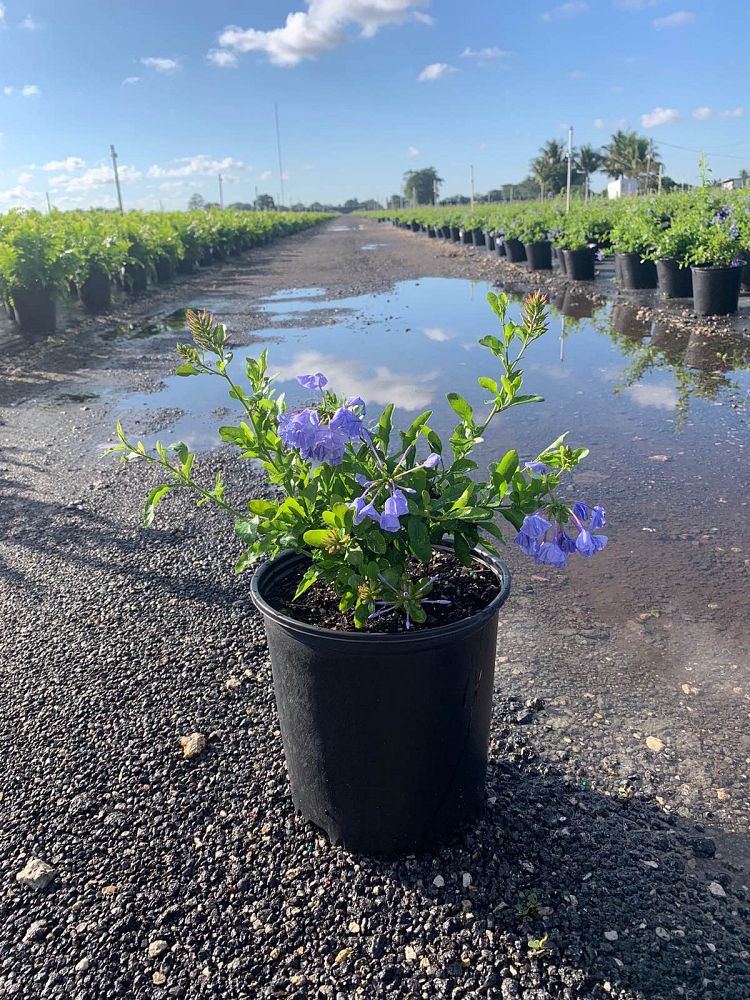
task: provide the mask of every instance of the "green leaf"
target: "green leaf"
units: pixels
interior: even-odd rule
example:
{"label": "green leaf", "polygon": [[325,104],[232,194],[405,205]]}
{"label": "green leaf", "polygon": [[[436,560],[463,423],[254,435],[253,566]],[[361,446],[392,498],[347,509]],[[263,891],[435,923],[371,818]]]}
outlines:
{"label": "green leaf", "polygon": [[447,399],[452,409],[463,419],[470,423],[473,421],[473,410],[469,403],[459,394],[451,392],[447,394]]}
{"label": "green leaf", "polygon": [[258,519],[238,519],[235,523],[235,533],[246,546],[252,545],[257,539]]}
{"label": "green leaf", "polygon": [[309,567],[303,576],[297,588],[292,600],[296,600],[311,587],[320,578],[320,571],[315,567]]}
{"label": "green leaf", "polygon": [[304,532],[303,537],[304,542],[309,545],[315,547],[327,547],[331,541],[331,529],[312,529]]}
{"label": "green leaf", "polygon": [[378,425],[378,429],[375,436],[381,441],[385,450],[387,450],[389,444],[390,436],[393,424],[393,416],[394,404],[388,404],[384,409],[381,415]]}
{"label": "green leaf", "polygon": [[481,387],[486,389],[496,395],[499,391],[498,386],[496,381],[490,378],[481,376],[477,379],[478,383]]}
{"label": "green leaf", "polygon": [[175,370],[175,374],[179,376],[188,376],[200,374],[199,370],[192,364],[188,363],[185,363],[178,366]]}
{"label": "green leaf", "polygon": [[268,501],[260,499],[249,500],[247,506],[249,511],[262,517],[267,518],[275,514],[277,510],[277,505]]}
{"label": "green leaf", "polygon": [[463,566],[471,566],[472,562],[472,550],[462,534],[455,532],[453,538],[453,543],[455,554]]}
{"label": "green leaf", "polygon": [[173,487],[169,484],[161,484],[150,491],[145,501],[144,520],[144,526],[148,528],[152,526],[155,516],[157,506],[160,501]]}
{"label": "green leaf", "polygon": [[505,455],[497,465],[495,471],[498,478],[508,484],[519,467],[519,458],[517,450],[511,450]]}
{"label": "green leaf", "polygon": [[432,555],[432,547],[430,543],[429,534],[426,524],[421,518],[410,516],[407,522],[407,530],[411,552],[422,562],[428,562]]}
{"label": "green leaf", "polygon": [[503,358],[505,350],[503,345],[499,339],[492,335],[487,335],[479,340],[479,345],[487,347],[496,357]]}

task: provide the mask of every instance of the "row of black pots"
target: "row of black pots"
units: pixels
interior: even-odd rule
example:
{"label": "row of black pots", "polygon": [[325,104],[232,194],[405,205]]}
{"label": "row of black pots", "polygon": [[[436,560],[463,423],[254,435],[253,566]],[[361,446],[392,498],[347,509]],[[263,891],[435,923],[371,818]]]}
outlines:
{"label": "row of black pots", "polygon": [[638,253],[615,253],[615,275],[622,287],[629,290],[653,289],[658,287],[666,298],[693,298],[695,312],[699,315],[730,315],[738,311],[740,291],[744,282],[745,271],[750,265],[723,267],[681,267],[676,260],[643,261]]}
{"label": "row of black pots", "polygon": [[[694,267],[682,268],[671,258],[655,262],[642,260],[639,253],[618,253],[614,257],[616,279],[623,289],[634,290],[660,289],[666,298],[693,298],[695,311],[699,315],[727,315],[737,312],[740,290],[750,291],[750,254],[742,254],[746,262],[743,267],[709,268]],[[551,270],[554,256],[566,277],[576,281],[594,281],[596,255],[594,248],[588,247],[575,250],[552,248],[548,240],[525,244],[517,238],[504,239],[478,229],[468,230],[445,226],[435,231],[438,236],[478,247],[484,246],[513,263],[528,262],[529,270]],[[411,229],[419,232],[419,224],[413,223]]]}

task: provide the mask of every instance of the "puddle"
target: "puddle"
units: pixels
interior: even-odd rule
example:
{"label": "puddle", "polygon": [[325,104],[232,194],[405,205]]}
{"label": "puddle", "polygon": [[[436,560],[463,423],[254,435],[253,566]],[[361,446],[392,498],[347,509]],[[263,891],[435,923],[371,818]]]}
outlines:
{"label": "puddle", "polygon": [[73,403],[82,404],[96,400],[101,398],[101,394],[97,392],[84,392],[80,393],[60,393],[54,399],[59,402]]}
{"label": "puddle", "polygon": [[329,226],[327,230],[330,232],[361,231],[365,229],[365,226],[361,224],[352,226],[343,225]]}
{"label": "puddle", "polygon": [[[545,405],[521,407],[490,426],[479,462],[488,461],[514,444],[525,458],[532,458],[563,431],[592,450],[570,489],[576,497],[608,506],[613,544],[595,561],[573,560],[568,571],[584,608],[609,620],[614,612],[634,619],[647,608],[689,605],[695,620],[727,613],[746,604],[745,580],[750,557],[746,447],[749,437],[750,337],[701,338],[659,323],[643,323],[637,311],[625,304],[601,305],[579,292],[561,297],[551,312],[550,331],[527,354],[525,390],[547,397]],[[446,391],[459,391],[481,415],[486,396],[476,383],[478,375],[498,376],[491,354],[476,343],[480,337],[498,330],[485,300],[486,284],[464,280],[430,278],[398,284],[391,292],[326,302],[326,308],[339,310],[322,326],[317,316],[304,326],[307,308],[321,309],[321,302],[310,302],[309,288],[267,298],[260,308],[281,315],[300,313],[300,320],[280,337],[278,326],[254,332],[258,342],[234,351],[234,376],[241,380],[245,359],[268,346],[270,366],[292,406],[302,404],[310,397],[296,382],[296,374],[320,370],[327,375],[334,391],[363,396],[373,420],[388,400],[397,404],[402,425],[426,408],[434,408],[433,426],[447,439],[456,420],[445,400]],[[159,392],[131,396],[121,402],[123,425],[156,408],[182,411],[164,441],[183,440],[198,451],[216,445],[218,425],[232,421],[217,415],[228,401],[218,378],[166,378]],[[724,538],[728,514],[731,518],[731,539]],[[512,313],[517,318],[521,303],[513,302]]]}
{"label": "puddle", "polygon": [[262,301],[282,301],[325,297],[327,289],[320,287],[308,287],[304,288],[295,288],[278,290],[272,294],[262,297]]}
{"label": "puddle", "polygon": [[364,245],[359,249],[366,251],[370,251],[390,245],[386,243],[372,243]]}
{"label": "puddle", "polygon": [[107,341],[118,339],[133,340],[146,339],[168,333],[172,333],[187,329],[185,314],[186,310],[182,309],[163,317],[158,317],[145,322],[139,321],[124,324],[100,334],[101,339]]}

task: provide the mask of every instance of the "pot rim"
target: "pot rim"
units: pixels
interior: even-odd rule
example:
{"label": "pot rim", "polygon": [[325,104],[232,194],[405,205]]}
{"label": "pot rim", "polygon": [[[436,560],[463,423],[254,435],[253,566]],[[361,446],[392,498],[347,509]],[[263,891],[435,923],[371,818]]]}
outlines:
{"label": "pot rim", "polygon": [[690,265],[690,269],[693,271],[708,272],[726,272],[730,273],[741,272],[743,271],[743,267],[739,265],[723,265],[719,266],[707,265]]}
{"label": "pot rim", "polygon": [[[457,639],[465,632],[475,629],[493,616],[505,602],[510,592],[511,576],[509,568],[490,552],[479,546],[473,550],[474,560],[492,571],[500,582],[500,591],[487,606],[475,614],[455,622],[414,632],[378,633],[332,629],[310,624],[293,618],[270,605],[262,595],[261,590],[265,579],[273,574],[279,563],[288,562],[290,569],[297,562],[303,562],[307,558],[302,554],[287,550],[258,567],[253,574],[250,585],[251,599],[263,616],[282,626],[288,631],[312,637],[333,639],[363,645],[381,645],[407,642],[411,644],[432,643],[442,638]],[[434,550],[452,552],[451,545],[434,545]]]}

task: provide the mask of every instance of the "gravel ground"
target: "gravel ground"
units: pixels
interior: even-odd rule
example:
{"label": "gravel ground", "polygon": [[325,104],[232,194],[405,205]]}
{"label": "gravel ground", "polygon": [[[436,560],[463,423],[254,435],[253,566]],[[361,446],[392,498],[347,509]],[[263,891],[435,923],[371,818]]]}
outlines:
{"label": "gravel ground", "polygon": [[[535,1000],[612,997],[630,1000],[744,1000],[750,996],[747,805],[747,708],[731,709],[723,688],[745,682],[739,675],[705,695],[727,714],[703,724],[696,695],[676,691],[683,679],[630,669],[657,621],[610,639],[606,623],[575,604],[572,586],[526,576],[502,612],[487,807],[481,819],[438,853],[386,863],[330,848],[315,829],[294,816],[287,786],[261,623],[248,600],[248,579],[231,577],[231,527],[213,512],[199,518],[185,498],[168,497],[156,531],[138,527],[149,471],[95,461],[96,448],[108,435],[115,391],[154,384],[171,366],[171,356],[132,342],[100,343],[94,323],[40,352],[14,348],[0,412],[0,717],[0,997],[96,1000],[100,998],[439,997]],[[398,233],[388,254],[356,254],[354,242],[380,238],[373,222],[363,230],[294,237],[214,278],[212,290],[253,325],[250,297],[280,288],[321,285],[341,297],[425,274],[467,275],[469,256]],[[236,498],[262,489],[249,466],[213,452],[200,459],[207,476],[222,461]],[[164,311],[184,305],[202,292],[195,278],[157,300]],[[101,399],[62,405],[53,398],[94,385]],[[179,737],[202,733],[206,746],[188,759]]]}

